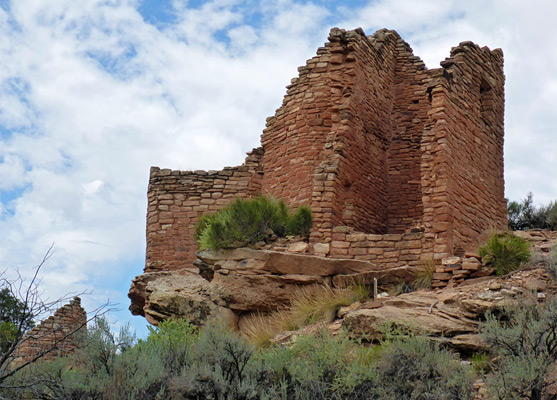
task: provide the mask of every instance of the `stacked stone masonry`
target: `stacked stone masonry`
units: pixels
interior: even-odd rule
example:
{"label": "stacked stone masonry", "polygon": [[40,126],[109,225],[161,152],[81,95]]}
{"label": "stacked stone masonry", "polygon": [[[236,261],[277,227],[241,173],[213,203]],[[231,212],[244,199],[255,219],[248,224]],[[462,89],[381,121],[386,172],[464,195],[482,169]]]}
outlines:
{"label": "stacked stone masonry", "polygon": [[261,138],[262,147],[252,150],[242,166],[216,171],[184,172],[152,167],[148,195],[146,272],[190,269],[198,249],[193,236],[195,223],[203,213],[216,211],[237,197],[247,198],[262,194],[284,199],[293,208],[307,203],[312,210],[315,221],[310,236],[309,252],[321,256],[367,260],[388,268],[403,265],[417,265],[476,250],[478,243],[487,232],[506,228],[506,203],[504,198],[503,155],[504,78],[502,52],[464,42],[451,50],[450,57],[441,62],[441,68],[428,69],[396,32],[383,29],[367,37],[361,29],[350,31],[332,28],[327,42],[299,71],[288,87],[282,106],[268,119]]}
{"label": "stacked stone masonry", "polygon": [[19,347],[18,347],[16,356],[19,360],[26,361],[33,359],[42,354],[46,353],[42,359],[53,359],[61,355],[67,355],[71,353],[75,350],[77,344],[76,337],[82,329],[86,329],[87,317],[85,310],[81,307],[81,301],[79,297],[74,297],[69,303],[61,307],[52,315],[43,321],[25,334]]}

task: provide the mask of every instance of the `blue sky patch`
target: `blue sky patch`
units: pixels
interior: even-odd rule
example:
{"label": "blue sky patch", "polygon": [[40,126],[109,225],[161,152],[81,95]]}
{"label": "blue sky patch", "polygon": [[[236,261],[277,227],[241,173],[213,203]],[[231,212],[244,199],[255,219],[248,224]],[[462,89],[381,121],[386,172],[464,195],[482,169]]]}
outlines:
{"label": "blue sky patch", "polygon": [[0,139],[3,140],[7,140],[11,139],[14,133],[14,131],[1,124],[0,125]]}
{"label": "blue sky patch", "polygon": [[13,202],[23,196],[24,192],[29,189],[31,185],[26,185],[17,189],[9,190],[0,190],[0,204],[2,204],[2,211],[0,214],[0,220],[4,219],[7,217],[11,217],[15,215],[15,207]]}
{"label": "blue sky patch", "polygon": [[171,0],[142,0],[138,9],[139,12],[145,21],[155,26],[159,27],[176,22],[176,15]]}
{"label": "blue sky patch", "polygon": [[95,61],[102,70],[110,74],[123,80],[129,80],[135,76],[137,72],[128,68],[130,60],[137,56],[137,51],[134,45],[129,45],[125,51],[116,56],[107,52],[93,52],[89,51],[85,53],[87,57]]}

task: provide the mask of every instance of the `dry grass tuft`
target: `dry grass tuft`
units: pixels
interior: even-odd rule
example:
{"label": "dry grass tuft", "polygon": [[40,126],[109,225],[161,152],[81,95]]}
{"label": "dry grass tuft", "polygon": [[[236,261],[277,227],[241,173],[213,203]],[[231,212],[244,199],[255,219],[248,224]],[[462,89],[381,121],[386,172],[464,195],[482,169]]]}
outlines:
{"label": "dry grass tuft", "polygon": [[264,347],[271,344],[271,339],[281,332],[286,331],[292,331],[322,321],[333,321],[339,308],[370,298],[370,289],[362,284],[355,284],[345,288],[333,288],[327,285],[323,286],[319,285],[303,287],[297,290],[292,297],[289,307],[267,314],[256,314],[249,318],[245,323],[244,333],[251,342],[257,346]]}
{"label": "dry grass tuft", "polygon": [[433,276],[436,269],[436,265],[434,260],[428,260],[418,269],[414,273],[414,278],[412,284],[414,288],[419,289],[430,289],[432,284]]}

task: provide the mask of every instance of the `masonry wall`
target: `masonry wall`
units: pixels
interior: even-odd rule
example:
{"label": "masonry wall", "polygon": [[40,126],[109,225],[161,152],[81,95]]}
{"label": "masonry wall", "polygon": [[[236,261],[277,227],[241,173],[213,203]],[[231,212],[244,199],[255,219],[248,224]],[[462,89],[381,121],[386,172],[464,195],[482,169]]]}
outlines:
{"label": "masonry wall", "polygon": [[18,347],[16,357],[21,361],[26,361],[34,358],[44,352],[54,348],[54,350],[45,355],[43,359],[52,359],[61,356],[67,355],[75,350],[77,345],[76,338],[76,333],[64,338],[74,331],[80,329],[86,329],[87,317],[85,310],[81,306],[81,301],[79,297],[76,297],[67,304],[58,309],[55,313],[26,333],[19,348]]}
{"label": "masonry wall", "polygon": [[262,193],[283,199],[291,206],[310,204],[315,222],[310,237],[310,251],[327,257],[363,259],[386,266],[415,265],[471,250],[487,230],[506,227],[503,172],[503,59],[500,50],[493,51],[465,42],[454,48],[440,68],[429,70],[395,31],[381,30],[367,37],[361,29],[350,31],[332,28],[328,41],[306,65],[299,68],[299,77],[293,79],[281,106],[268,121],[261,138],[262,147],[249,154],[243,166],[221,170],[186,172],[152,168],[149,189],[146,272],[189,269],[198,249],[193,238],[195,222],[203,213],[216,211],[236,197],[252,197]]}
{"label": "masonry wall", "polygon": [[184,270],[190,269],[195,272],[198,270],[191,265],[195,259],[195,254],[198,250],[194,237],[196,221],[205,213],[215,212],[235,199],[254,196],[260,193],[262,175],[261,160],[263,151],[260,147],[249,152],[245,163],[238,167],[228,167],[220,171],[176,171],[154,167],[151,169],[148,193],[147,232],[147,243],[145,272]]}
{"label": "masonry wall", "polygon": [[339,152],[341,159],[336,187],[336,208],[341,218],[334,225],[349,225],[360,231],[370,233],[388,233],[387,222],[388,164],[387,151],[391,133],[391,117],[394,98],[394,52],[398,35],[379,32],[374,45],[360,29],[352,32],[340,33],[348,41],[344,65],[337,71],[337,75],[349,77],[345,87],[347,106],[343,112],[344,129],[337,137]]}
{"label": "masonry wall", "polygon": [[423,227],[423,190],[421,178],[422,174],[424,149],[422,145],[423,141],[423,132],[428,119],[429,102],[426,89],[430,79],[428,71],[420,58],[413,55],[412,50],[408,44],[398,36],[396,50],[394,95],[395,99],[392,116],[392,133],[388,151],[388,178],[389,182],[387,200],[388,229],[389,233],[403,233],[413,229],[419,229]]}
{"label": "masonry wall", "polygon": [[449,167],[450,183],[449,191],[453,197],[453,234],[454,238],[453,251],[460,254],[475,247],[484,232],[495,229],[505,229],[507,209],[504,197],[503,152],[504,79],[503,70],[503,53],[499,50],[491,51],[486,48],[481,49],[471,42],[464,42],[452,49],[450,59],[444,62],[444,67],[450,78],[450,90],[446,95],[445,119],[450,123],[447,138],[447,153],[450,159]]}

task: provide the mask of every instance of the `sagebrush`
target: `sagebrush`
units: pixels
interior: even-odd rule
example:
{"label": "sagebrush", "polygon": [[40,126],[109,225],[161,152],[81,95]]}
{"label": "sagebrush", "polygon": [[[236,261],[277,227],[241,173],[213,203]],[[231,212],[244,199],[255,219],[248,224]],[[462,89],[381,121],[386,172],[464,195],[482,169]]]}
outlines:
{"label": "sagebrush", "polygon": [[537,304],[536,300],[528,301],[522,301],[515,305],[506,307],[500,315],[488,315],[487,320],[482,329],[483,338],[489,345],[494,357],[491,367],[493,371],[489,376],[487,382],[492,398],[497,399],[529,399],[536,400],[557,398],[551,387],[557,383],[554,374],[554,369],[557,358],[557,300],[553,299],[546,305]]}
{"label": "sagebrush", "polygon": [[[0,398],[19,399],[153,399],[276,400],[303,399],[314,400],[337,399],[412,399],[425,398],[434,400],[470,398],[472,383],[472,368],[461,364],[457,357],[424,338],[407,337],[403,340],[387,340],[376,346],[365,346],[342,331],[333,337],[325,330],[313,335],[301,335],[289,346],[273,346],[259,350],[235,333],[220,326],[208,325],[199,331],[186,321],[166,321],[151,329],[147,339],[129,346],[133,337],[126,328],[118,335],[107,333],[105,323],[94,325],[83,339],[81,350],[76,355],[38,363],[25,373],[32,374],[36,384],[31,387],[0,393]],[[117,350],[118,343],[126,343]]]}

